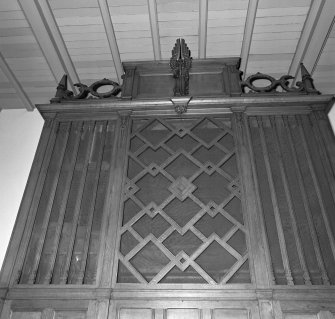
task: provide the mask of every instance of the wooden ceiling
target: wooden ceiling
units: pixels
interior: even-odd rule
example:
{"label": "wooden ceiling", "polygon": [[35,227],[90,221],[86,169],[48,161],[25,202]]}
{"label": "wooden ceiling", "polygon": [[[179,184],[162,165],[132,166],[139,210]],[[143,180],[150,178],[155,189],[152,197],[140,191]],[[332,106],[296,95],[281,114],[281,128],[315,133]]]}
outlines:
{"label": "wooden ceiling", "polygon": [[0,0],[0,108],[21,108],[34,109],[34,104],[47,103],[54,96],[57,84],[63,74],[68,73],[71,85],[78,82],[89,84],[104,77],[121,82],[122,62],[138,60],[160,60],[169,59],[176,38],[184,38],[192,52],[193,59],[235,56],[241,56],[241,69],[246,76],[260,71],[278,78],[284,74],[290,74],[299,78],[298,70],[299,62],[303,62],[314,78],[315,86],[323,93],[335,93],[335,0],[330,0]]}

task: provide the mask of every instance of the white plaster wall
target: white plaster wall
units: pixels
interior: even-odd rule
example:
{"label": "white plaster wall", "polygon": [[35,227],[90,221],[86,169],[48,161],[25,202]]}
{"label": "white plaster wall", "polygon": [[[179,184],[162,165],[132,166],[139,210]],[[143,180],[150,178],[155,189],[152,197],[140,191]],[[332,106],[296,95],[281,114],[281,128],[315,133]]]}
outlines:
{"label": "white plaster wall", "polygon": [[[32,112],[28,112],[24,110],[3,110],[0,114],[0,266],[2,264],[15,220],[19,207],[35,152],[43,124],[43,120],[37,111]],[[330,114],[330,117],[335,132],[335,107],[334,106]]]}
{"label": "white plaster wall", "polygon": [[22,109],[18,110],[2,110],[0,113],[0,265],[1,267],[12,230],[19,207],[35,152],[43,124],[43,120],[37,110],[31,112]]}

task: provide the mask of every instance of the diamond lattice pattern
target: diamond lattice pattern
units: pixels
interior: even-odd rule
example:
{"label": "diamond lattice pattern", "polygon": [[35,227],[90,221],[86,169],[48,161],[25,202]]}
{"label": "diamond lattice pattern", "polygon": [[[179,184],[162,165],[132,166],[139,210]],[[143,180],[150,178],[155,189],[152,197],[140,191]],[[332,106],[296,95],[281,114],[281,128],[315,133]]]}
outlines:
{"label": "diamond lattice pattern", "polygon": [[241,206],[241,196],[233,132],[228,118],[206,118],[202,119],[171,119],[135,120],[131,131],[127,173],[124,194],[123,214],[120,238],[118,283],[127,283],[157,284],[164,283],[196,283],[218,285],[229,283],[249,283],[250,279],[246,241],[247,232],[244,224]]}

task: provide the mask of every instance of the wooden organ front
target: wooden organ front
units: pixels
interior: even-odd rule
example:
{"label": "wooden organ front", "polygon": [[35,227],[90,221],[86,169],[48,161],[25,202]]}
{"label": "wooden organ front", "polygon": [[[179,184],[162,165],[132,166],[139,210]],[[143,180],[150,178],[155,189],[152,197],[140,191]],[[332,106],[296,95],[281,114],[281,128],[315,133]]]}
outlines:
{"label": "wooden organ front", "polygon": [[[278,80],[258,74],[244,81],[240,81],[239,59],[192,60],[192,66],[185,70],[179,63],[156,62],[126,63],[122,88],[112,81],[104,80],[89,87],[82,85],[78,96],[67,90],[65,77],[58,87],[56,96],[51,104],[38,106],[45,123],[1,274],[0,303],[1,319],[87,318],[116,319],[332,319],[335,311],[335,141],[327,116],[333,97],[317,94],[309,75],[302,66],[303,81],[295,88],[288,87],[287,78]],[[113,86],[110,92],[102,93],[97,90],[103,85]],[[269,86],[257,87],[255,82],[270,81]],[[169,68],[177,67],[172,75]]]}

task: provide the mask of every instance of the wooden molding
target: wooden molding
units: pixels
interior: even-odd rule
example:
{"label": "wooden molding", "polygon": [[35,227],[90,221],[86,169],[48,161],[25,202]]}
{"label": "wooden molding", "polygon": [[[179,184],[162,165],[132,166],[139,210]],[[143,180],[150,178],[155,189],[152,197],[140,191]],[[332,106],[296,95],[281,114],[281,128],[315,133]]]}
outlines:
{"label": "wooden molding", "polygon": [[[230,114],[233,112],[244,112],[248,115],[257,115],[294,114],[309,113],[313,110],[323,110],[328,111],[330,106],[333,102],[333,95],[315,95],[267,96],[242,97],[221,97],[201,98],[193,97],[188,106],[188,110],[187,114],[194,115],[205,115],[210,113],[217,114]],[[175,115],[175,110],[172,102],[169,98],[157,100],[148,99],[128,100],[121,99],[105,100],[87,100],[80,103],[61,103],[37,105],[38,109],[45,119],[58,113],[62,117],[67,117],[77,119],[81,117],[99,117],[99,115],[114,117],[116,111],[126,111],[133,110],[133,116],[164,115]]]}
{"label": "wooden molding", "polygon": [[120,55],[114,30],[114,29],[108,5],[107,0],[98,0],[98,2],[106,34],[113,59],[117,76],[120,83],[122,82],[122,76],[124,72],[123,69]]}
{"label": "wooden molding", "polygon": [[207,31],[208,11],[208,0],[200,0],[199,3],[199,45],[198,58],[206,58],[206,53],[207,35]]}
{"label": "wooden molding", "polygon": [[298,75],[300,69],[299,66],[300,63],[303,59],[305,55],[316,27],[320,17],[320,14],[325,3],[325,0],[316,0],[312,1],[302,32],[293,58],[291,64],[289,68],[288,74],[295,76],[294,83]]}
{"label": "wooden molding", "polygon": [[156,60],[161,60],[161,53],[160,40],[159,29],[158,20],[157,7],[156,0],[148,0],[148,6],[150,22],[151,31],[154,54],[155,61]]}
{"label": "wooden molding", "polygon": [[33,1],[29,0],[19,0],[20,5],[32,29],[36,39],[40,46],[46,60],[57,82],[61,79],[64,74],[68,74],[71,87],[74,89],[73,84],[79,82],[79,79],[58,28],[50,7],[46,0],[37,0]]}
{"label": "wooden molding", "polygon": [[240,69],[244,74],[244,78],[246,74],[246,72],[248,60],[251,44],[253,32],[256,16],[258,4],[258,0],[249,0],[249,2],[246,20],[245,24],[244,33],[241,52],[241,64]]}
{"label": "wooden molding", "polygon": [[17,92],[27,110],[31,111],[34,109],[34,105],[28,96],[10,68],[0,51],[0,67]]}
{"label": "wooden molding", "polygon": [[310,73],[313,74],[328,38],[335,20],[334,14],[335,10],[335,1],[331,0],[326,0],[320,11],[314,30],[302,61],[307,69],[310,70]]}

